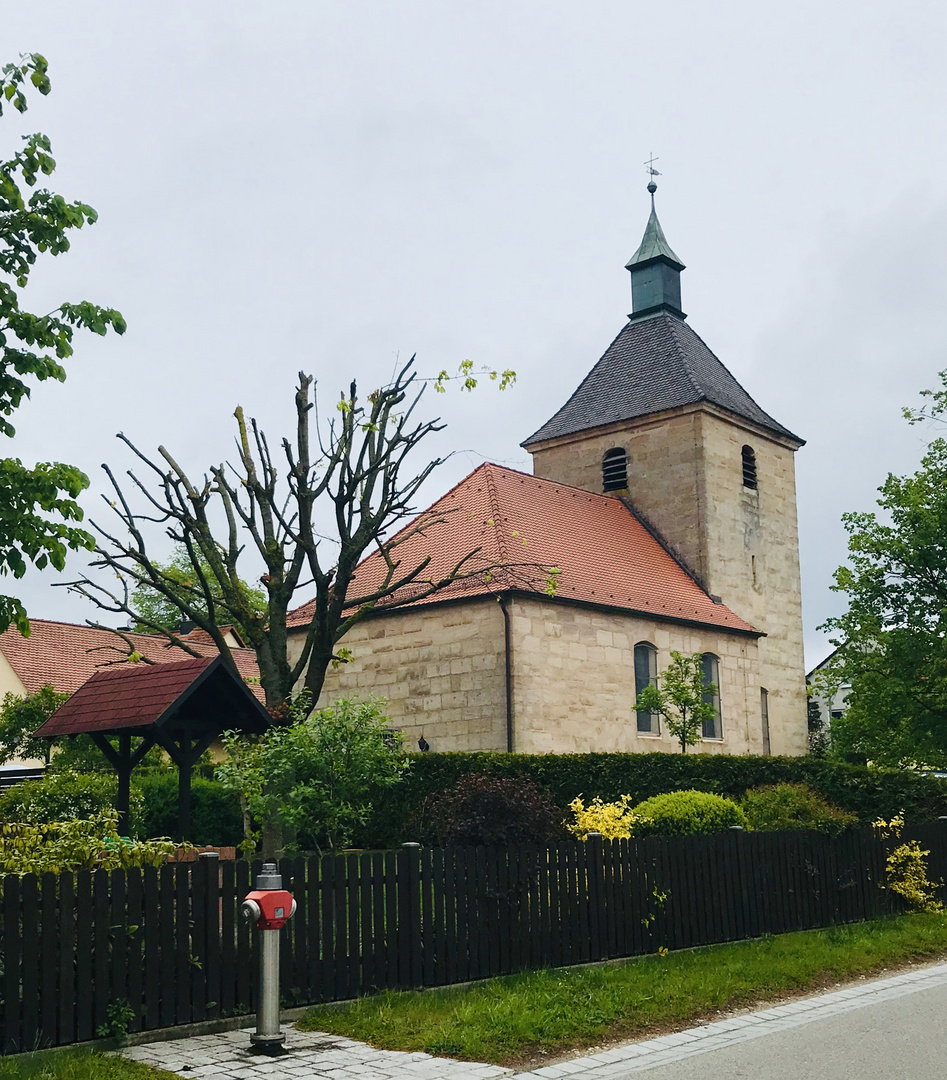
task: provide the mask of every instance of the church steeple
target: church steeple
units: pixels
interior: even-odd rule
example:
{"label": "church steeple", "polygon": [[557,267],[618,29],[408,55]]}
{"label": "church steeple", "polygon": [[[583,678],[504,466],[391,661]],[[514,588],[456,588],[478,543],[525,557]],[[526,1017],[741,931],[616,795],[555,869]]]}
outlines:
{"label": "church steeple", "polygon": [[681,308],[680,273],[686,268],[669,246],[657,216],[654,205],[654,196],[657,186],[652,178],[648,185],[652,203],[651,211],[641,244],[626,266],[631,275],[633,310],[629,318],[635,319],[661,310],[668,311],[682,318],[686,318]]}

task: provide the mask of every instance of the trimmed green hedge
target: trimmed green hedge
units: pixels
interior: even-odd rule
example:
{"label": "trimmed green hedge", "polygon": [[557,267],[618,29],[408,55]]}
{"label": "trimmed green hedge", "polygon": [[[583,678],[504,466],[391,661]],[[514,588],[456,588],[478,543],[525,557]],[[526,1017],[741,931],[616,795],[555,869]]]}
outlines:
{"label": "trimmed green hedge", "polygon": [[903,808],[909,824],[947,815],[947,782],[907,772],[837,764],[810,757],[775,757],[653,753],[639,754],[512,755],[501,753],[429,753],[415,756],[402,782],[376,796],[371,815],[354,842],[359,846],[384,848],[408,841],[432,842],[434,832],[428,807],[436,794],[451,788],[468,773],[526,777],[548,790],[564,812],[575,795],[612,801],[627,793],[635,803],[665,792],[692,789],[711,792],[739,801],[748,789],[785,782],[808,783],[833,804],[856,814],[861,823],[867,824],[879,817],[889,818]]}
{"label": "trimmed green hedge", "polygon": [[[191,801],[192,841],[198,845],[230,846],[239,844],[243,839],[243,822],[238,797],[218,782],[194,775],[192,779]],[[133,786],[143,794],[143,807],[135,822],[137,834],[141,837],[177,836],[177,822],[178,774],[176,769],[133,776]]]}

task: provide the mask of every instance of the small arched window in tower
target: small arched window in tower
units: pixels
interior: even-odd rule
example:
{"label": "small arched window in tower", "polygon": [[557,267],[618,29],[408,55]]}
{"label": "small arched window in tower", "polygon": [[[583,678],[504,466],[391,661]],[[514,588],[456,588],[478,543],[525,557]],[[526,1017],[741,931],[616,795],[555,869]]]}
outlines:
{"label": "small arched window in tower", "polygon": [[[634,648],[634,666],[636,698],[640,696],[647,686],[656,685],[657,673],[657,653],[655,647],[647,642],[638,642]],[[656,735],[660,734],[659,721],[661,714],[647,710],[638,710],[637,715],[637,732]]]}
{"label": "small arched window in tower", "polygon": [[757,468],[755,452],[749,445],[742,446],[742,458],[743,486],[750,489],[756,490],[758,486],[757,475]]}
{"label": "small arched window in tower", "polygon": [[627,489],[627,454],[623,448],[611,448],[604,454],[602,466],[603,478],[603,492]]}

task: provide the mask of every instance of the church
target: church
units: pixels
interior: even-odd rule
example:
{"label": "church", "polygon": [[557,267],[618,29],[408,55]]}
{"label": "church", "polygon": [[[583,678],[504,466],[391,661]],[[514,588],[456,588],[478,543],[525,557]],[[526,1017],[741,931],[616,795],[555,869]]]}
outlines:
{"label": "church", "polygon": [[[705,723],[695,753],[805,754],[807,729],[794,464],[802,440],[760,408],[686,321],[680,290],[684,265],[668,244],[655,210],[651,179],[651,212],[641,244],[626,266],[631,276],[632,314],[566,403],[521,445],[532,455],[533,475],[490,464],[480,466],[421,515],[437,524],[407,537],[402,550],[407,561],[430,557],[432,574],[445,573],[473,549],[491,572],[467,577],[420,601],[386,611],[381,605],[344,637],[351,660],[329,674],[321,701],[372,694],[387,698],[389,715],[412,747],[442,751],[482,750],[536,753],[681,751],[656,714],[635,710],[637,695],[669,665],[671,651],[701,655],[705,682],[715,685],[713,720]],[[363,586],[384,570],[375,554],[357,569]],[[297,651],[308,619],[308,604],[293,617]],[[527,567],[550,567],[553,574],[529,573]]]}

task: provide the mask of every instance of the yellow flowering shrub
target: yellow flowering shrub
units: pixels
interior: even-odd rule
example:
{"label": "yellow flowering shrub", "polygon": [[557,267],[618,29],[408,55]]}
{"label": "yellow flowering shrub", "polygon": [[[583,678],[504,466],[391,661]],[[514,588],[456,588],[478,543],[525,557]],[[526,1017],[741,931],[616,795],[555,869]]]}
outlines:
{"label": "yellow flowering shrub", "polygon": [[931,851],[922,849],[916,840],[906,841],[898,844],[905,824],[903,811],[887,822],[880,818],[873,823],[874,832],[889,846],[886,861],[886,887],[901,896],[912,910],[928,912],[940,912],[944,905],[936,898],[935,891],[943,882],[931,882],[927,876],[926,858]]}
{"label": "yellow flowering shrub", "polygon": [[631,809],[631,795],[623,795],[615,802],[605,803],[597,795],[586,808],[580,794],[568,805],[576,820],[564,823],[569,832],[580,840],[585,841],[589,833],[598,832],[607,840],[630,838],[637,824],[646,820]]}

